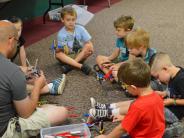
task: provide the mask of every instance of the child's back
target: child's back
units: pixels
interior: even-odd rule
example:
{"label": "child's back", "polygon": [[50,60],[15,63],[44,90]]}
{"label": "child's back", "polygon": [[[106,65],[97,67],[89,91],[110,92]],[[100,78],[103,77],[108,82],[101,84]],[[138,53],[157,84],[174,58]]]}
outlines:
{"label": "child's back", "polygon": [[[120,125],[118,125],[109,135],[108,133],[107,137],[119,138],[123,133],[127,133],[129,134],[131,138],[162,138],[162,137],[164,133],[165,126],[164,109],[164,104],[162,98],[156,93],[151,89],[150,83],[151,77],[150,68],[142,59],[138,58],[136,58],[136,59],[128,61],[121,65],[118,71],[118,79],[122,86],[126,88],[131,95],[137,96],[137,99],[133,101],[133,100],[129,101],[125,101],[109,105],[106,110],[111,113],[111,116],[114,116],[114,118],[120,118],[116,120],[122,120]],[[90,109],[90,114],[95,117],[97,116],[98,112],[100,112],[100,110],[96,109]],[[97,137],[102,138],[102,136]]]}
{"label": "child's back", "polygon": [[160,138],[163,136],[165,125],[163,110],[164,110],[163,103],[163,101],[159,95],[154,92],[153,93],[148,95],[139,97],[131,104],[128,112],[122,122],[122,127],[128,132],[131,137],[141,137],[150,138],[155,137]]}

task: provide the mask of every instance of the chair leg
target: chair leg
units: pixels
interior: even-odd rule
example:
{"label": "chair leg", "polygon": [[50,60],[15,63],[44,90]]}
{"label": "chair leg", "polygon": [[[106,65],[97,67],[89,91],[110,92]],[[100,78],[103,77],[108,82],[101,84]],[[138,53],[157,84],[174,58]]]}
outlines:
{"label": "chair leg", "polygon": [[108,0],[108,5],[110,9],[111,6],[111,0]]}

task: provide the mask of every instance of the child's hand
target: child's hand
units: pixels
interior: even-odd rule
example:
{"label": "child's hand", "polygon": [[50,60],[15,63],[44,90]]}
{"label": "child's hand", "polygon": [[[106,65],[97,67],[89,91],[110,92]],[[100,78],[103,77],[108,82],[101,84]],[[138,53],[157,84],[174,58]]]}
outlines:
{"label": "child's hand", "polygon": [[117,81],[118,81],[118,76],[117,78],[118,71],[117,70],[113,70],[112,73],[113,78]]}
{"label": "child's hand", "polygon": [[154,91],[157,93],[163,98],[167,96],[167,93],[164,91]]}
{"label": "child's hand", "polygon": [[115,115],[113,118],[113,122],[123,121],[121,120],[123,120],[125,116],[123,115]]}
{"label": "child's hand", "polygon": [[168,98],[166,99],[164,99],[164,104],[165,106],[174,105],[174,99]]}
{"label": "child's hand", "polygon": [[112,65],[109,69],[113,71],[118,71],[119,67],[117,64],[113,64],[115,65]]}

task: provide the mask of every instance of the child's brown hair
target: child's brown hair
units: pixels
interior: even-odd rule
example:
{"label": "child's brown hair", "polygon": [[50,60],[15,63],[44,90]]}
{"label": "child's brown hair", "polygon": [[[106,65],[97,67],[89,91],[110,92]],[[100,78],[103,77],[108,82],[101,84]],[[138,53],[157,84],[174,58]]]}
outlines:
{"label": "child's brown hair", "polygon": [[122,81],[122,83],[126,83],[128,85],[134,85],[134,86],[142,88],[147,87],[149,86],[151,78],[150,68],[149,65],[148,65],[140,58],[136,58],[138,59],[131,60],[126,62],[121,65],[118,71],[118,80],[121,84]]}
{"label": "child's brown hair", "polygon": [[122,14],[122,16],[115,20],[114,23],[114,27],[117,28],[123,28],[126,30],[124,31],[129,31],[133,29],[134,23],[134,19],[130,16],[123,16]]}
{"label": "child's brown hair", "polygon": [[61,18],[63,19],[65,15],[69,15],[77,17],[77,13],[75,9],[71,6],[64,6],[66,7],[62,8],[61,13]]}
{"label": "child's brown hair", "polygon": [[149,48],[149,43],[150,39],[149,41],[150,38],[149,33],[145,31],[145,30],[141,28],[138,28],[128,34],[125,38],[125,42],[128,48],[138,48],[142,47],[142,46],[146,48],[146,49]]}

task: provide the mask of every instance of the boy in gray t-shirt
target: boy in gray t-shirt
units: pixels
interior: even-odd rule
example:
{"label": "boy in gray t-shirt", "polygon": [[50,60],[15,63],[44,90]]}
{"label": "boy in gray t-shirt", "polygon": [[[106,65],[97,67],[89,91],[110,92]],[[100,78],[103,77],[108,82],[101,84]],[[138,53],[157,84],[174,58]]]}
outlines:
{"label": "boy in gray t-shirt", "polygon": [[67,73],[72,70],[73,66],[74,67],[81,70],[84,74],[88,75],[90,73],[91,69],[87,64],[82,64],[82,62],[88,58],[93,52],[93,45],[91,41],[91,37],[90,35],[84,27],[80,25],[76,25],[77,14],[75,10],[71,6],[67,6],[63,8],[61,12],[61,20],[64,24],[64,26],[59,32],[57,37],[58,43],[58,48],[56,48],[56,58],[61,62],[66,64],[67,65],[63,65],[62,68],[63,73]]}

